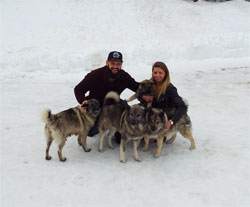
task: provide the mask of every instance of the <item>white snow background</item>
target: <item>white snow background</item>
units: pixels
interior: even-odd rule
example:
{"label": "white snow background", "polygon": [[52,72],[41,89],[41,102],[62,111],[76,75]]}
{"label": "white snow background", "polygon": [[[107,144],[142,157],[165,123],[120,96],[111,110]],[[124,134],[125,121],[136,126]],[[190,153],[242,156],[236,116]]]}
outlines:
{"label": "white snow background", "polygon": [[[99,206],[112,207],[149,207],[250,207],[250,188],[250,130],[250,2],[242,0],[234,0],[226,2],[213,2],[201,1],[194,3],[190,0],[90,0],[0,0],[1,16],[1,44],[0,78],[1,164],[1,207],[63,207],[74,206],[95,207]],[[73,89],[89,71],[104,65],[108,54],[112,50],[122,51],[124,58],[123,69],[138,81],[150,78],[152,64],[156,61],[164,61],[169,68],[172,83],[177,87],[180,95],[189,101],[189,114],[193,123],[193,130],[196,147],[194,151],[189,150],[190,142],[179,135],[171,145],[164,144],[160,158],[156,159],[152,156],[157,146],[152,141],[148,152],[139,151],[142,162],[134,162],[132,142],[128,144],[126,150],[127,163],[119,163],[119,146],[115,143],[115,150],[109,150],[106,143],[103,154],[97,151],[99,137],[88,138],[87,142],[92,151],[86,154],[78,145],[76,136],[70,137],[62,151],[67,158],[67,162],[59,162],[57,154],[57,146],[54,142],[51,148],[52,161],[45,161],[45,150],[46,144],[43,132],[44,125],[40,119],[40,112],[45,108],[51,108],[54,113],[73,107],[78,104],[74,96]],[[126,89],[120,97],[126,98],[134,93]]]}

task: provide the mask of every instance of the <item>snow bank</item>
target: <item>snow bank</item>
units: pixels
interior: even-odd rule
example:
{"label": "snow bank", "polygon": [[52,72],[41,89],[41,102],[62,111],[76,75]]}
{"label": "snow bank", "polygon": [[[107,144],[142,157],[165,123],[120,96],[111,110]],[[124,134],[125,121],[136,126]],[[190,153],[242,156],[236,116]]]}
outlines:
{"label": "snow bank", "polygon": [[247,1],[237,0],[221,3],[214,3],[203,1],[196,2],[188,1],[170,1],[160,0],[155,2],[142,0],[136,1],[125,0],[104,2],[99,0],[87,1],[46,0],[42,1],[37,0],[35,5],[32,0],[20,1],[11,1],[3,0],[1,4],[2,10],[2,20],[1,24],[2,36],[2,44],[0,69],[3,77],[16,77],[17,73],[44,72],[75,73],[91,70],[104,65],[109,51],[118,50],[124,54],[125,65],[128,71],[132,71],[134,66],[144,65],[148,66],[157,60],[168,62],[188,63],[197,60],[211,59],[210,64],[217,58],[225,59],[224,64],[228,64],[227,58],[250,58],[250,28],[245,25],[249,20],[250,5]]}

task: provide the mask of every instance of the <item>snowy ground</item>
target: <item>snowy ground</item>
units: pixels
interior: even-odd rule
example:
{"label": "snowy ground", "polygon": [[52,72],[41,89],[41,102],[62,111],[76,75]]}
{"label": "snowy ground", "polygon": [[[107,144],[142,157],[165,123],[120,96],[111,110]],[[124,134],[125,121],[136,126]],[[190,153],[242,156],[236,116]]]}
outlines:
{"label": "snowy ground", "polygon": [[[250,203],[250,81],[250,27],[250,3],[242,0],[219,3],[200,1],[196,3],[186,0],[170,1],[123,0],[119,1],[49,0],[1,0],[0,5],[2,14],[1,31],[0,91],[0,119],[2,140],[0,145],[1,171],[0,205],[4,207],[31,207],[84,206],[88,207],[107,206],[138,206],[181,207],[185,206],[200,207],[248,207]],[[164,145],[160,159],[153,158],[155,143],[151,144],[148,152],[139,152],[143,161],[139,163],[133,160],[132,142],[127,146],[127,163],[123,164],[119,162],[119,147],[116,143],[114,150],[109,150],[106,145],[103,153],[97,152],[98,136],[88,139],[88,146],[93,150],[86,154],[78,145],[74,135],[67,142],[63,152],[68,159],[65,163],[59,162],[57,155],[57,147],[54,143],[51,148],[52,161],[45,161],[45,142],[43,134],[43,124],[40,120],[40,113],[42,109],[50,107],[54,113],[77,105],[72,89],[90,70],[103,65],[107,54],[110,50],[120,50],[124,55],[124,69],[139,81],[150,77],[151,66],[154,61],[161,60],[167,63],[173,84],[177,86],[179,93],[189,101],[189,114],[192,120],[196,149],[189,151],[189,142],[179,135],[172,145]],[[122,94],[123,98],[130,96],[131,92],[127,90]]]}

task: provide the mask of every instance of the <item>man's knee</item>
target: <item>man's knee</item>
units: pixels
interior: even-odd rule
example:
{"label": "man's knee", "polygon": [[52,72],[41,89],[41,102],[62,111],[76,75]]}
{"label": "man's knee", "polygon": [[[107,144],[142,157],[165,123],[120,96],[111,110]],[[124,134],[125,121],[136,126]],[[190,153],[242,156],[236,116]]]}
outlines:
{"label": "man's knee", "polygon": [[92,137],[99,133],[98,126],[98,121],[96,121],[95,124],[90,130],[88,134],[89,137]]}

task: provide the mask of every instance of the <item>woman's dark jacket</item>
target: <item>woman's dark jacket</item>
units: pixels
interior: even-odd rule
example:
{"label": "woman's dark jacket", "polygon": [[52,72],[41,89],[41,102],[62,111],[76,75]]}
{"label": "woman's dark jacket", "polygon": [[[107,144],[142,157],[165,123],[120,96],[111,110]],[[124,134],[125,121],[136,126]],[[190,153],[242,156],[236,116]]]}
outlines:
{"label": "woman's dark jacket", "polygon": [[166,110],[169,108],[174,108],[176,109],[174,114],[170,117],[167,118],[171,119],[175,124],[181,117],[181,116],[187,112],[187,107],[183,101],[183,100],[178,94],[176,87],[172,84],[170,83],[167,88],[165,93],[160,95],[159,99],[155,98],[154,99],[152,105],[152,106],[156,108],[160,108],[164,110]]}
{"label": "woman's dark jacket", "polygon": [[[128,73],[121,69],[119,72],[119,76],[117,79],[113,80],[110,79],[110,69],[106,66],[103,67],[95,70],[94,70],[87,74],[83,80],[74,88],[75,96],[77,100],[81,105],[84,100],[88,100],[94,98],[98,100],[101,106],[103,105],[103,100],[106,94],[110,91],[114,91],[118,93],[119,95],[127,88],[135,92],[136,92],[137,89],[139,85],[139,83],[134,80]],[[89,95],[85,97],[85,93],[88,92],[89,90]]]}

